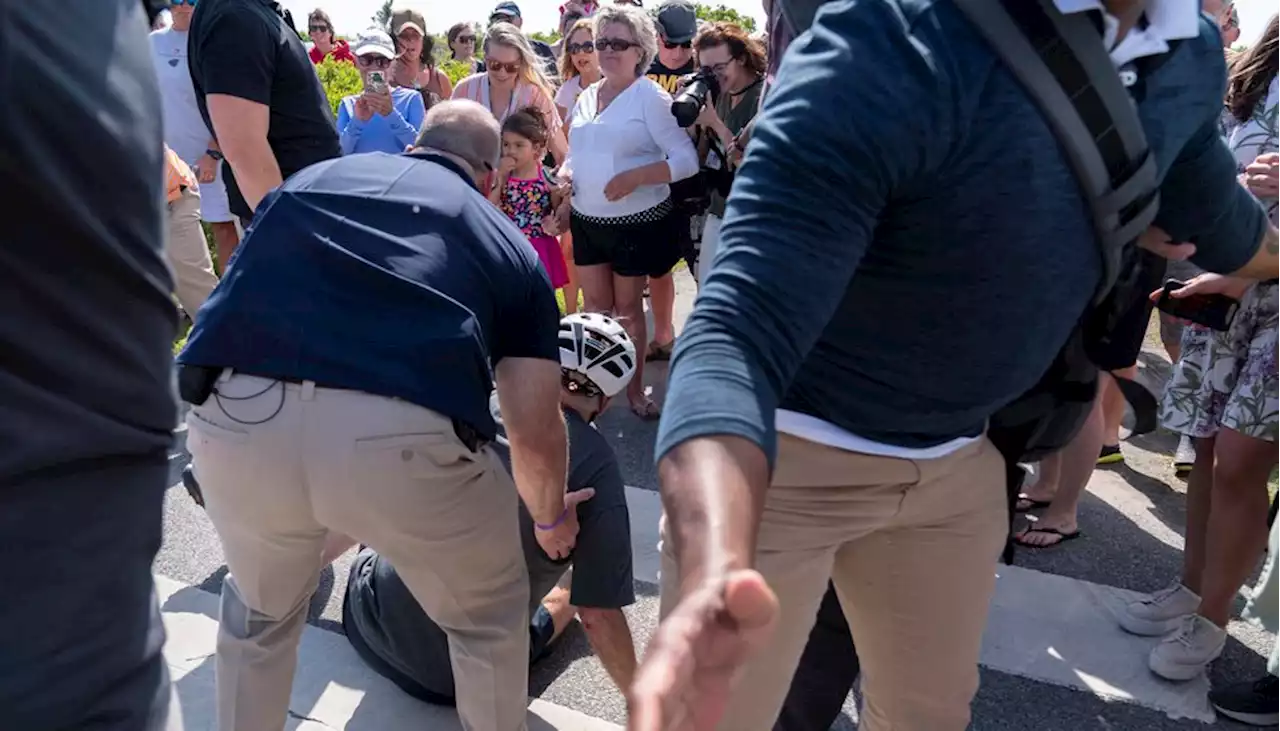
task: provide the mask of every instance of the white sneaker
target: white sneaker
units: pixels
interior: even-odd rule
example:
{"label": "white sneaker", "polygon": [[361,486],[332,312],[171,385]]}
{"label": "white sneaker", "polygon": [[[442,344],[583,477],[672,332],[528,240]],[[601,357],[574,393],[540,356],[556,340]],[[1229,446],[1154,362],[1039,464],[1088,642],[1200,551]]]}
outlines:
{"label": "white sneaker", "polygon": [[1208,664],[1219,657],[1223,650],[1227,636],[1227,631],[1198,615],[1191,615],[1184,618],[1176,631],[1160,642],[1152,651],[1149,658],[1149,667],[1156,674],[1168,680],[1183,681],[1194,679],[1204,672]]}
{"label": "white sneaker", "polygon": [[1199,607],[1200,597],[1178,582],[1169,587],[1146,596],[1125,606],[1119,616],[1119,624],[1125,630],[1133,634],[1144,636],[1160,636],[1165,635],[1177,629],[1184,618],[1195,613]]}
{"label": "white sneaker", "polygon": [[1178,444],[1173,461],[1175,473],[1181,475],[1185,474],[1191,471],[1195,463],[1196,455],[1193,441],[1188,435],[1182,435]]}

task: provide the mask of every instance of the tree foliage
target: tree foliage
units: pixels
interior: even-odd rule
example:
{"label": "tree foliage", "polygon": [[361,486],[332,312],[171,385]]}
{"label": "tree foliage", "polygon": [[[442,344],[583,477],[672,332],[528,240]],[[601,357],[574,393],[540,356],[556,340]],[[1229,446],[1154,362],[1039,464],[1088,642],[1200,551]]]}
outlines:
{"label": "tree foliage", "polygon": [[364,89],[359,73],[352,63],[336,61],[331,56],[326,58],[315,67],[334,115],[336,117],[338,108],[343,98],[350,95],[359,93]]}
{"label": "tree foliage", "polygon": [[394,0],[385,0],[378,9],[371,19],[374,24],[390,32],[391,20],[393,12],[393,8]]}
{"label": "tree foliage", "polygon": [[701,3],[695,3],[695,13],[697,18],[709,22],[727,22],[737,25],[749,34],[756,31],[756,23],[753,17],[741,14],[736,10],[721,4],[714,7]]}
{"label": "tree foliage", "polygon": [[551,30],[549,31],[538,31],[529,33],[528,35],[529,39],[538,40],[552,45],[560,39],[560,33],[556,30]]}

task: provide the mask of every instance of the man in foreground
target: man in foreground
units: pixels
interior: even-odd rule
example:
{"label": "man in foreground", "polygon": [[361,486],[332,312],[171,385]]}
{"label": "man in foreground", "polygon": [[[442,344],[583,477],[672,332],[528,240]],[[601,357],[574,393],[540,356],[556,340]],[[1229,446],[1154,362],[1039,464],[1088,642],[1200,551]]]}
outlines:
{"label": "man in foreground", "polygon": [[[831,3],[819,10],[812,28],[790,46],[729,200],[719,254],[677,348],[657,449],[666,515],[662,583],[664,618],[633,689],[631,728],[768,729],[776,718],[830,577],[857,643],[865,695],[862,728],[958,731],[967,725],[997,557],[1007,537],[1004,461],[984,434],[987,418],[1038,381],[1080,319],[1102,276],[1098,245],[1075,177],[1033,101],[950,3]],[[1217,133],[1225,72],[1218,33],[1194,5],[1144,17],[1145,3],[1113,2],[1098,22],[1117,68],[1182,41],[1158,70],[1140,77],[1139,117],[1160,124],[1148,136],[1162,181],[1159,226],[1178,242],[1194,242],[1197,265],[1254,278],[1275,277],[1280,245],[1260,206],[1234,181],[1236,164]],[[1188,251],[1163,241],[1151,245],[1163,254]]]}
{"label": "man in foreground", "polygon": [[0,727],[30,731],[155,731],[182,728],[178,715],[169,723],[170,687],[161,651],[164,637],[150,568],[162,539],[162,508],[177,408],[172,386],[172,341],[177,325],[172,279],[163,254],[164,178],[160,96],[145,37],[152,20],[140,0],[101,0],[70,5],[53,14],[41,3],[5,3],[0,21],[0,195],[9,207],[0,258],[0,558],[6,566],[0,611]]}
{"label": "man in foreground", "polygon": [[[556,301],[539,261],[521,233],[475,187],[499,159],[498,122],[483,107],[463,100],[434,106],[410,155],[371,153],[319,163],[295,175],[265,198],[232,268],[204,307],[179,360],[182,395],[190,404],[188,444],[208,515],[221,539],[230,572],[223,585],[216,663],[218,722],[223,731],[278,728],[284,724],[306,609],[317,584],[326,537],[337,532],[369,545],[393,562],[410,591],[448,635],[458,682],[458,710],[468,728],[523,730],[526,712],[529,588],[516,521],[519,494],[537,525],[536,540],[548,555],[565,559],[574,545],[578,518],[565,500],[566,436],[559,405]],[[516,486],[488,445],[497,433],[487,405],[495,377],[511,449]]]}
{"label": "man in foreground", "polygon": [[[551,559],[537,544],[535,522],[526,509],[521,508],[519,526],[530,587],[529,663],[544,657],[576,613],[598,658],[624,694],[635,677],[636,659],[631,633],[622,608],[635,602],[629,516],[621,473],[612,449],[592,424],[614,396],[623,391],[635,372],[636,350],[621,325],[604,315],[585,313],[566,316],[560,323],[561,403],[568,431],[569,457],[567,505],[576,506],[579,530],[571,561]],[[456,695],[447,634],[419,606],[391,563],[371,548],[363,548],[351,566],[343,612],[344,630],[354,649],[370,666],[411,695],[427,702],[452,705]],[[509,468],[510,446],[501,431],[494,447]],[[496,420],[500,416],[496,401],[492,408]],[[568,591],[562,584],[571,580]]]}
{"label": "man in foreground", "polygon": [[[201,0],[190,21],[187,55],[197,104],[207,127],[211,130],[226,164],[222,169],[231,210],[247,229],[264,195],[293,174],[313,163],[341,156],[333,114],[303,42],[272,0]],[[230,259],[230,251],[220,263],[225,271]]]}

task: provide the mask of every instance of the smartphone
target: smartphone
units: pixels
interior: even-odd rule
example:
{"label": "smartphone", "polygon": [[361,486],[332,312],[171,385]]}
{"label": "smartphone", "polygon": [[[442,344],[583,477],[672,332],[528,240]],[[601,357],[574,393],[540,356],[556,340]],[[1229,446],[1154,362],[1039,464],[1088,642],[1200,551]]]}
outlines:
{"label": "smartphone", "polygon": [[1177,280],[1167,280],[1155,305],[1159,310],[1174,317],[1189,321],[1219,331],[1227,331],[1239,306],[1239,301],[1222,294],[1194,295],[1177,299],[1171,296],[1172,292],[1187,284]]}
{"label": "smartphone", "polygon": [[366,88],[375,93],[381,94],[387,92],[388,88],[388,84],[386,79],[385,72],[380,70],[374,70],[369,72],[366,83]]}

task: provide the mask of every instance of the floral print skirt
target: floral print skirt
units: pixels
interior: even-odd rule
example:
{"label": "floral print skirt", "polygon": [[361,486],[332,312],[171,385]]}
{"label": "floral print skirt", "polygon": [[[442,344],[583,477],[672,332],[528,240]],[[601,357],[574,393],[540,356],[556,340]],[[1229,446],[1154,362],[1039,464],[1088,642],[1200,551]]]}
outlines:
{"label": "floral print skirt", "polygon": [[1221,426],[1251,437],[1276,443],[1280,422],[1278,414],[1277,393],[1280,377],[1277,372],[1278,324],[1278,294],[1276,282],[1257,284],[1246,293],[1228,332],[1218,332],[1196,325],[1186,326],[1181,343],[1182,354],[1162,400],[1160,418],[1162,424],[1172,431],[1198,438],[1214,436]]}

